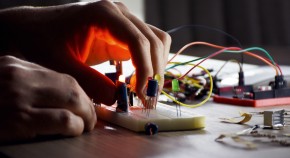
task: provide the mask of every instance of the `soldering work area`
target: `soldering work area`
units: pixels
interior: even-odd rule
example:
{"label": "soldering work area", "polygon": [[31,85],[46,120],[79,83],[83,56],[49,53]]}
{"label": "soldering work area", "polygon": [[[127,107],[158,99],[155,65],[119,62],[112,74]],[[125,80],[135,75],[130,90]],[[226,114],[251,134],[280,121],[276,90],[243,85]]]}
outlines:
{"label": "soldering work area", "polygon": [[[246,124],[250,122],[252,118],[257,117],[262,118],[248,129],[243,131],[230,132],[226,134],[221,134],[215,141],[226,143],[228,138],[235,144],[244,148],[253,149],[257,147],[253,141],[245,139],[250,137],[256,139],[261,138],[270,143],[277,143],[284,146],[290,146],[290,137],[285,133],[271,133],[271,131],[287,128],[289,124],[289,110],[274,108],[278,106],[290,105],[290,90],[288,82],[290,74],[290,68],[286,66],[281,66],[277,63],[266,49],[259,47],[244,48],[238,43],[239,46],[224,46],[202,41],[197,41],[186,44],[175,53],[170,54],[164,77],[157,74],[148,78],[146,89],[146,100],[144,104],[139,100],[134,91],[136,79],[131,61],[119,62],[121,61],[113,61],[93,67],[98,70],[103,69],[105,66],[109,72],[102,72],[116,83],[118,94],[117,102],[112,106],[100,105],[96,105],[96,109],[98,118],[123,127],[136,132],[144,132],[149,135],[154,135],[159,132],[168,131],[200,130],[206,128],[206,118],[211,116],[206,116],[187,109],[200,108],[208,102],[213,102],[216,107],[220,104],[228,104],[229,106],[246,107],[253,107],[253,111],[241,112],[238,116],[231,118],[227,116],[221,116],[219,121],[228,125],[235,124]],[[214,48],[215,52],[209,52],[201,57],[182,55],[183,51],[196,46]],[[240,57],[248,56],[265,64],[267,66],[261,66],[248,64],[244,64]],[[234,57],[226,61],[213,59],[220,54],[227,54]],[[160,94],[158,92],[160,78],[164,78],[164,86]],[[266,110],[254,109],[267,107]],[[268,129],[265,133],[264,129]]]}

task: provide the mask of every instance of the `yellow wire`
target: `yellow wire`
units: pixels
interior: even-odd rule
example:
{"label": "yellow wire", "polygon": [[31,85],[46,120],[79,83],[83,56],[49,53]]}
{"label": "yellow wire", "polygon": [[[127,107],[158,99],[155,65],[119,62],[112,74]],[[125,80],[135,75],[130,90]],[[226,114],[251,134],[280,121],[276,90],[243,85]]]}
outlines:
{"label": "yellow wire", "polygon": [[196,80],[189,77],[186,77],[183,79],[185,83],[190,84],[195,86],[193,87],[202,88],[203,86],[199,84],[199,80]]}
{"label": "yellow wire", "polygon": [[[193,108],[198,107],[202,105],[207,102],[210,98],[212,94],[213,88],[213,80],[211,75],[209,71],[205,68],[201,66],[196,66],[198,67],[205,71],[208,75],[210,80],[210,90],[206,99],[205,99],[201,102],[200,103],[191,105],[185,104],[181,102],[180,102],[170,95],[165,92],[166,91],[161,91],[163,94],[172,100],[176,103],[182,106]],[[195,65],[193,64],[186,64],[189,65]]]}

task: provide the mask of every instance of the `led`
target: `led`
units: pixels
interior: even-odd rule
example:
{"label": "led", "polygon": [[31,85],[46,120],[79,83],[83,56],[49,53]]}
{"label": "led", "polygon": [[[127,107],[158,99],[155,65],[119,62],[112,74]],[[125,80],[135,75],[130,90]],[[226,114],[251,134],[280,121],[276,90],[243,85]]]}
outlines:
{"label": "led", "polygon": [[173,79],[172,82],[172,91],[175,92],[179,92],[180,91],[179,82],[177,79]]}
{"label": "led", "polygon": [[[177,100],[177,95],[180,90],[179,81],[177,79],[173,79],[172,82],[172,91],[175,97],[175,100]],[[180,105],[178,104],[176,104],[176,108],[177,116],[181,116],[181,112]]]}

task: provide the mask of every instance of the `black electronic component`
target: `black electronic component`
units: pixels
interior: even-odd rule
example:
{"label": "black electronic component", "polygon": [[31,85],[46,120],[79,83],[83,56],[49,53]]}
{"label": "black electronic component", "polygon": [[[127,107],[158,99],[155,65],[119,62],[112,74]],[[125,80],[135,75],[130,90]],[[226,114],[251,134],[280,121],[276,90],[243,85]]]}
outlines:
{"label": "black electronic component", "polygon": [[275,89],[279,89],[287,87],[287,83],[284,79],[284,76],[282,75],[277,75],[275,76],[274,87]]}
{"label": "black electronic component", "polygon": [[149,97],[156,97],[157,96],[158,88],[158,81],[153,79],[149,79],[151,80],[148,80],[148,85],[146,95]]}
{"label": "black electronic component", "polygon": [[129,95],[129,102],[130,104],[128,105],[133,106],[134,104],[134,100],[133,102],[134,98],[134,92],[130,92]]}
{"label": "black electronic component", "polygon": [[117,74],[116,72],[111,72],[113,73],[105,73],[105,77],[106,76],[112,81],[115,83],[116,83],[117,79],[118,79]]}
{"label": "black electronic component", "polygon": [[244,86],[245,85],[244,78],[244,72],[242,71],[240,71],[238,75],[239,76],[238,79],[238,85],[240,86]]}
{"label": "black electronic component", "polygon": [[148,122],[147,124],[146,122],[144,129],[145,127],[145,133],[148,135],[154,135],[158,133],[158,125],[154,123]]}
{"label": "black electronic component", "polygon": [[253,91],[253,98],[251,98],[255,100],[262,99],[275,98],[290,97],[290,88],[283,88],[281,89],[276,89],[264,91]]}
{"label": "black electronic component", "polygon": [[219,88],[217,90],[217,95],[221,96],[237,98],[244,98],[244,94],[248,92],[253,92],[253,86],[251,85],[248,85],[244,86],[238,86],[230,87],[232,86]]}
{"label": "black electronic component", "polygon": [[149,116],[151,108],[152,109],[156,109],[157,100],[158,90],[158,81],[153,79],[149,79],[148,81],[146,94],[145,103],[144,107],[147,114],[147,116]]}
{"label": "black electronic component", "polygon": [[128,100],[127,88],[126,83],[119,81],[118,80],[116,84],[117,88],[117,106],[116,111],[121,112],[128,112],[129,107]]}

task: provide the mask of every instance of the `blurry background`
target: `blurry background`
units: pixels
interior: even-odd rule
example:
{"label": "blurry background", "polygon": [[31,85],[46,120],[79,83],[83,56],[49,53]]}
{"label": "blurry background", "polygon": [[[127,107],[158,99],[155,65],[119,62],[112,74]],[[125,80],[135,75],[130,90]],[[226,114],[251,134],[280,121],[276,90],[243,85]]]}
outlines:
{"label": "blurry background", "polygon": [[[173,42],[171,52],[176,52],[183,46],[188,43],[194,41],[203,41],[226,46],[241,46],[244,48],[254,46],[259,46],[267,49],[279,64],[290,65],[290,1],[288,0],[213,0],[127,0],[120,0],[129,8],[134,15],[145,21],[166,31],[184,25],[195,25],[181,29],[171,34]],[[76,0],[0,0],[0,8],[21,5],[49,5],[60,4],[78,1]],[[217,50],[197,46],[186,51],[185,54],[197,56],[204,56]],[[238,58],[241,56],[230,54],[223,54],[216,57],[222,59]],[[250,57],[245,57],[245,62],[259,64],[264,64]],[[227,36],[223,32],[230,34],[238,40],[235,40]],[[82,0],[85,1],[93,1],[91,0]]]}
{"label": "blurry background", "polygon": [[[285,64],[290,65],[290,13],[290,0],[203,0],[145,0],[145,12],[146,22],[154,25],[164,30],[169,30],[178,26],[191,24],[196,25],[201,25],[221,30],[232,35],[240,41],[242,47],[259,46],[267,49],[280,64]],[[172,51],[176,51],[186,44],[192,41],[205,41],[226,46],[239,46],[239,44],[234,40],[217,31],[202,27],[188,27],[171,34],[173,40],[172,47]],[[193,50],[187,51],[187,54],[197,55],[200,56],[209,51],[205,48],[198,47]],[[227,59],[233,56],[229,54],[219,55],[218,58]],[[245,62],[256,63],[256,59],[246,58]]]}

